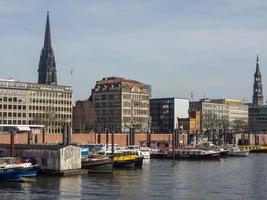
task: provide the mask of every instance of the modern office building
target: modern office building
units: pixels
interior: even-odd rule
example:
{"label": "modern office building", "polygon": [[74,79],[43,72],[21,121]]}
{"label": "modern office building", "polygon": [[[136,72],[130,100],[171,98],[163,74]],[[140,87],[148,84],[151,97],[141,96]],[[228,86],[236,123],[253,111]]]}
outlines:
{"label": "modern office building", "polygon": [[154,98],[150,100],[150,104],[151,124],[151,128],[152,132],[169,132],[174,131],[174,130],[179,128],[178,125],[178,118],[188,118],[189,100],[187,99],[177,98],[173,97],[175,98]]}
{"label": "modern office building", "polygon": [[259,107],[255,106],[253,107],[249,107],[249,128],[254,131],[267,131],[267,106],[261,106]]}
{"label": "modern office building", "polygon": [[130,128],[134,128],[136,132],[145,132],[148,130],[149,118],[149,102],[151,90],[151,86],[140,82],[135,80],[130,80],[125,78],[115,77],[108,77],[96,82],[94,89],[92,89],[91,98],[94,104],[97,117],[97,130],[100,132],[104,132],[107,128],[108,131],[121,132],[129,132]]}
{"label": "modern office building", "polygon": [[31,83],[22,82],[18,82],[13,80],[0,80],[0,124],[12,124],[23,125],[27,124],[32,125],[45,125],[45,133],[62,133],[63,125],[72,125],[72,90],[70,86],[50,85]]}
{"label": "modern office building", "polygon": [[248,106],[243,103],[242,101],[234,99],[211,99],[211,102],[216,103],[224,104],[229,105],[229,129],[236,129],[238,128],[243,129],[247,129],[248,127]]}
{"label": "modern office building", "polygon": [[200,101],[198,101],[190,102],[190,109],[189,107],[190,112],[195,111],[200,111],[201,115],[201,131],[205,131],[207,130],[219,132],[223,130],[224,129],[228,129],[229,127],[229,105],[220,103],[214,103],[209,99],[200,99]]}

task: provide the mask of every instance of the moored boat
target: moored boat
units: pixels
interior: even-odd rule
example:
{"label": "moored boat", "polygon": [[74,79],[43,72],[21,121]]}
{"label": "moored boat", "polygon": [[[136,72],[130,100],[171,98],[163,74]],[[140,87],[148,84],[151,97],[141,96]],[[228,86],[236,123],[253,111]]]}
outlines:
{"label": "moored boat", "polygon": [[141,155],[142,155],[144,159],[150,159],[150,157],[151,149],[148,147],[140,147]]}
{"label": "moored boat", "polygon": [[220,153],[220,157],[223,158],[221,157],[226,157],[228,154],[229,152],[230,151],[219,146],[215,145],[211,142],[201,142],[203,143],[199,143],[197,146],[198,149],[208,150],[212,150]]}
{"label": "moored boat", "polygon": [[151,152],[150,148],[146,147],[141,147],[137,145],[129,145],[125,148],[128,150],[137,152],[137,154],[145,159],[149,159],[150,157],[150,150]]}
{"label": "moored boat", "polygon": [[164,152],[160,151],[151,153],[151,158],[168,158],[179,159],[198,160],[219,160],[220,158],[220,153],[212,150],[205,150],[188,147],[186,147],[184,148],[175,150],[174,154],[170,151],[166,151]]}
{"label": "moored boat", "polygon": [[12,167],[22,167],[24,170],[23,177],[32,177],[37,175],[39,171],[40,170],[38,165],[37,165],[35,160],[31,159],[25,159],[18,157],[2,157],[0,160],[1,164],[0,165],[3,167],[7,166]]}
{"label": "moored boat", "polygon": [[184,159],[201,160],[211,160],[216,159],[216,160],[220,159],[220,152],[211,150],[206,150],[191,148],[184,148],[186,149],[181,149],[176,152],[175,154],[175,158],[180,159]]}
{"label": "moored boat", "polygon": [[113,164],[114,168],[142,168],[143,162],[143,157],[138,155],[139,154],[134,151],[125,150],[122,150],[115,152],[113,156]]}
{"label": "moored boat", "polygon": [[229,151],[228,156],[244,157],[248,156],[249,154],[249,150],[241,150],[238,145],[232,145],[228,146]]}
{"label": "moored boat", "polygon": [[107,156],[94,154],[95,155],[92,155],[87,158],[82,158],[82,168],[88,170],[88,173],[112,173],[113,171],[113,164],[112,160],[110,160]]}
{"label": "moored boat", "polygon": [[23,167],[15,166],[7,164],[1,164],[0,169],[0,181],[21,181],[21,179],[24,173],[25,173],[25,169]]}
{"label": "moored boat", "polygon": [[18,163],[14,163],[13,162],[14,166],[23,167],[25,170],[24,174],[21,176],[26,177],[32,177],[36,176],[39,172],[39,166],[37,165],[32,165],[32,163],[28,162],[19,162],[21,163],[16,162]]}

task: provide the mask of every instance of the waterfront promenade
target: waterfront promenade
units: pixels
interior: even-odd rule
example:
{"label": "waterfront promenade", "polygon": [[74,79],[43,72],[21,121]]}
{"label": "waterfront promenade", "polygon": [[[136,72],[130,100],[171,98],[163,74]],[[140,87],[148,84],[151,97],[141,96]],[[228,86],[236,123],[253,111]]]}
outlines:
{"label": "waterfront promenade", "polygon": [[226,158],[219,161],[183,161],[161,160],[146,160],[142,169],[134,170],[115,170],[113,176],[109,175],[81,175],[66,177],[56,177],[42,176],[35,178],[32,182],[22,183],[0,183],[0,199],[70,199],[74,200],[79,199],[105,199],[109,200],[118,199],[144,199],[148,200],[171,199],[206,199],[267,199],[267,192],[266,190],[267,178],[266,174],[267,170],[267,154],[251,154],[247,157],[239,158]]}

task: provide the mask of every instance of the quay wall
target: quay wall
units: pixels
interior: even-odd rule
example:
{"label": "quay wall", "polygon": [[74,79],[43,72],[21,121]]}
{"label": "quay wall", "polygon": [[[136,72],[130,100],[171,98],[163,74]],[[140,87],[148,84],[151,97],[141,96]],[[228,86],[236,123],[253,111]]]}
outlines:
{"label": "quay wall", "polygon": [[[93,143],[107,143],[105,142],[111,143],[112,137],[110,133],[107,140],[105,132],[101,134],[95,133],[84,133],[82,134],[71,134],[71,142],[74,143],[84,144]],[[235,142],[238,143],[242,140],[247,141],[252,145],[256,144],[263,145],[267,144],[267,134],[251,134],[247,135],[237,134],[235,136]],[[45,141],[44,143],[49,144],[56,144],[63,143],[63,134],[45,134]],[[125,134],[115,133],[114,136],[114,143],[123,146],[127,145],[129,140],[129,135]],[[155,140],[160,141],[172,141],[172,134],[160,133],[150,135],[151,141]],[[28,144],[28,136],[27,132],[22,134],[15,134],[15,143],[20,144]],[[10,144],[10,133],[0,133],[0,144]],[[35,143],[42,144],[43,142],[43,137],[42,133],[37,135],[32,135],[30,138],[30,143]],[[147,134],[135,134],[135,144],[139,145],[141,141],[147,140]],[[186,139],[182,138],[180,133],[179,135],[179,141],[184,140],[184,143],[186,143]]]}
{"label": "quay wall", "polygon": [[[86,144],[91,143],[107,143],[105,142],[111,143],[112,139],[111,133],[110,135],[109,133],[108,139],[108,141],[105,133],[100,134],[92,133],[84,133],[82,134],[72,134],[71,137],[71,142],[74,143]],[[45,134],[45,143],[48,144],[54,144],[63,143],[63,134]],[[127,145],[129,137],[128,134],[121,134],[118,133],[114,134],[114,143],[123,146]],[[163,133],[164,134],[151,134],[151,140],[166,141],[171,141],[172,137],[172,135]],[[28,136],[27,132],[22,134],[16,134],[15,137],[15,143],[18,144],[27,144],[28,142]],[[10,144],[10,134],[8,133],[0,133],[0,144]],[[30,143],[39,143],[39,144],[43,143],[43,135],[39,134],[40,135],[32,135],[30,138]],[[135,137],[135,144],[140,144],[141,141],[146,140],[147,140],[147,134],[136,134]]]}

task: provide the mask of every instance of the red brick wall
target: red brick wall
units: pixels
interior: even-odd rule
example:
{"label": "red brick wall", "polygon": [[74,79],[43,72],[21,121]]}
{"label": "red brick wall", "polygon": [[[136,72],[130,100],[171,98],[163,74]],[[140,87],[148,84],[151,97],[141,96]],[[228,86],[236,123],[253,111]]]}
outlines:
{"label": "red brick wall", "polygon": [[[99,138],[99,134],[89,133],[85,133],[87,134],[73,134],[72,137],[72,143],[78,143],[82,144],[93,143],[98,143]],[[61,134],[46,134],[45,137],[45,142],[49,144],[53,144],[62,143],[63,141],[63,135]],[[114,143],[119,145],[123,145],[123,146],[127,145],[128,139],[128,134],[115,134],[114,137]],[[170,141],[173,139],[172,138],[171,134],[151,134],[151,140],[166,141]],[[20,143],[27,144],[28,140],[28,135],[26,134],[16,134],[15,137],[15,143]],[[8,133],[4,133],[0,134],[0,143],[5,144],[9,144],[10,142],[10,134]],[[147,140],[147,134],[136,134],[136,137],[135,144],[140,144],[140,141],[145,140]],[[259,143],[262,144],[266,144],[267,142],[267,135],[265,134],[258,134],[259,138]],[[31,139],[37,143],[42,143],[43,139],[42,135],[37,135]],[[100,134],[100,143],[106,143],[106,134]],[[109,134],[108,141],[108,143],[111,143],[111,134]],[[253,143],[254,137],[252,136],[251,135],[252,141],[252,145]],[[180,141],[183,138],[179,138]]]}
{"label": "red brick wall", "polygon": [[[106,134],[97,134],[91,133],[87,133],[85,134],[72,134],[72,143],[78,143],[82,144],[93,143],[98,143],[100,136],[100,143],[106,143]],[[49,144],[53,144],[62,143],[63,141],[63,135],[61,134],[46,134],[45,137],[45,143]],[[120,145],[127,145],[128,141],[128,134],[115,134],[114,137],[114,143]],[[151,140],[164,140],[166,141],[171,140],[171,135],[169,134],[151,134]],[[16,134],[15,137],[15,143],[19,143],[26,144],[28,141],[28,135],[26,134]],[[3,134],[0,134],[0,143],[5,144],[9,144],[10,142],[10,135],[7,133]],[[136,134],[136,138],[135,143],[140,145],[140,141],[148,139],[147,138],[147,134]],[[40,133],[40,135],[33,136],[32,141],[35,141],[35,143],[42,143],[43,141],[43,137]],[[111,134],[109,134],[108,141],[108,143],[111,143]]]}

